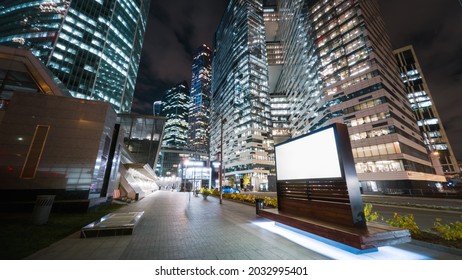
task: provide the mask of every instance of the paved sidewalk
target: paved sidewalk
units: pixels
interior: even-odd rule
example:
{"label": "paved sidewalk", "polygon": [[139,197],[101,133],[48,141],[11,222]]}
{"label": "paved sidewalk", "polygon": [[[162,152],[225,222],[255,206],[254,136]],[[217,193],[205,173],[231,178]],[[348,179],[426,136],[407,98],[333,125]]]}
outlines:
{"label": "paved sidewalk", "polygon": [[445,260],[462,259],[462,250],[445,250],[419,242],[413,242],[396,246],[382,247],[376,252],[357,255],[322,244],[290,231],[273,226],[271,221],[256,216],[254,207],[226,200],[220,205],[218,199],[210,196],[206,199],[179,192],[159,191],[123,208],[117,212],[134,212],[145,211],[132,236],[116,236],[81,239],[78,232],[30,256],[25,259],[58,260],[214,260],[315,260],[338,259],[437,259]]}

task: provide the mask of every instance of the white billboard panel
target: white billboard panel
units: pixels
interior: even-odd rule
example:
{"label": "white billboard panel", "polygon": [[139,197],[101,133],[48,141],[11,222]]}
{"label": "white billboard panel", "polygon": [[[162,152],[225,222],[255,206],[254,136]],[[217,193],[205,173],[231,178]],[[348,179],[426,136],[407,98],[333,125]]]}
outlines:
{"label": "white billboard panel", "polygon": [[275,147],[276,164],[277,180],[321,179],[330,178],[341,178],[342,174],[338,152],[336,142],[335,132],[333,127],[321,131],[280,144]]}

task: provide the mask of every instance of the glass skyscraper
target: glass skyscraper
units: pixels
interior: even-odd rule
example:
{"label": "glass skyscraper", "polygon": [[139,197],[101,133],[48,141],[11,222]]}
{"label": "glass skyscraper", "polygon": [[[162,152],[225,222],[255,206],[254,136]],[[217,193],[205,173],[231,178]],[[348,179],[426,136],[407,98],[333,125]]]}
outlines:
{"label": "glass skyscraper", "polygon": [[81,0],[77,1],[53,0],[32,1],[22,0],[4,1],[0,4],[0,44],[12,47],[26,48],[39,58],[67,88],[73,97],[87,99],[106,101],[111,103],[117,112],[129,112],[131,109],[142,46],[150,4],[150,0]]}
{"label": "glass skyscraper", "polygon": [[[273,133],[286,133],[290,128],[290,136],[294,137],[336,123],[343,123],[348,126],[356,169],[363,190],[372,192],[437,186],[445,180],[444,176],[437,175],[431,163],[400,77],[390,41],[376,0],[298,0],[266,0],[242,1],[236,0],[229,3],[216,34],[216,50],[213,66],[213,113],[224,117],[224,164],[226,176],[248,172],[253,168],[263,170],[270,175],[273,161],[270,147],[275,139]],[[216,117],[212,123],[212,155],[220,150],[220,118]],[[267,104],[273,104],[272,112],[268,111]],[[270,113],[277,125],[272,127]]]}
{"label": "glass skyscraper", "polygon": [[409,45],[395,50],[394,52],[400,68],[400,74],[408,94],[408,98],[415,115],[426,146],[429,153],[433,154],[441,166],[445,174],[453,174],[460,173],[460,169],[458,165],[443,125],[440,118],[424,76],[413,47]]}
{"label": "glass skyscraper", "polygon": [[280,94],[276,92],[276,86],[284,64],[283,48],[279,32],[279,23],[280,19],[276,0],[263,0],[263,12],[266,41],[266,46],[269,80],[269,88],[271,105],[272,127],[272,134],[274,145],[287,140],[291,137],[291,131],[289,119],[291,115],[290,110],[291,103],[287,96]]}
{"label": "glass skyscraper", "polygon": [[162,101],[154,101],[153,104],[153,115],[155,116],[159,116],[161,115],[162,105]]}
{"label": "glass skyscraper", "polygon": [[237,182],[246,175],[250,177],[250,183],[254,189],[267,188],[267,176],[274,167],[274,159],[272,155],[272,148],[270,102],[268,79],[268,73],[263,12],[263,4],[261,0],[230,0],[215,35],[214,47],[215,51],[212,70],[211,155],[212,160],[219,158],[221,148],[223,153],[224,176]]}
{"label": "glass skyscraper", "polygon": [[187,82],[185,81],[166,91],[163,97],[162,104],[161,116],[166,117],[166,121],[161,145],[161,149],[159,157],[159,162],[157,166],[157,172],[159,176],[169,176],[177,174],[179,165],[183,159],[189,157],[188,144],[188,117],[190,104],[189,89]]}
{"label": "glass skyscraper", "polygon": [[178,148],[185,149],[188,144],[188,115],[190,103],[189,92],[189,88],[187,82],[183,82],[168,90],[164,95],[162,103],[161,115],[167,117],[162,143],[162,147]]}
{"label": "glass skyscraper", "polygon": [[280,14],[279,32],[284,52],[284,65],[276,86],[276,92],[286,95],[291,103],[290,125],[292,129],[292,137],[338,122],[348,126],[358,176],[364,191],[387,191],[391,188],[418,188],[427,187],[429,183],[445,181],[443,176],[436,175],[425,148],[401,80],[397,72],[398,68],[379,8],[377,0],[354,0],[350,1],[338,0],[298,1],[280,0],[278,7]]}
{"label": "glass skyscraper", "polygon": [[189,148],[196,153],[208,154],[209,148],[209,135],[211,91],[212,65],[212,51],[208,46],[204,45],[198,48],[193,57],[191,86],[190,97],[191,105],[189,109]]}

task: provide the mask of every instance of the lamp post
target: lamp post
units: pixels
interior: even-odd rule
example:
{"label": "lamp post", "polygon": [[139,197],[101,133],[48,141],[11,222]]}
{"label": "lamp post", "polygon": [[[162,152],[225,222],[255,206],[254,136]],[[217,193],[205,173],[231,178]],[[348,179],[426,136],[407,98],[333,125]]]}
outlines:
{"label": "lamp post", "polygon": [[188,165],[189,161],[188,159],[184,159],[182,162],[183,170],[182,174],[182,178],[184,179],[182,183],[183,187],[182,185],[183,191],[186,191],[186,181],[187,177],[186,170],[186,166]]}
{"label": "lamp post", "polygon": [[219,114],[221,122],[220,131],[221,131],[220,140],[220,159],[219,176],[219,180],[220,196],[220,200],[219,198],[220,204],[222,204],[222,198],[223,190],[222,186],[223,160],[223,127],[225,122],[226,124],[226,118],[225,118],[220,114]]}

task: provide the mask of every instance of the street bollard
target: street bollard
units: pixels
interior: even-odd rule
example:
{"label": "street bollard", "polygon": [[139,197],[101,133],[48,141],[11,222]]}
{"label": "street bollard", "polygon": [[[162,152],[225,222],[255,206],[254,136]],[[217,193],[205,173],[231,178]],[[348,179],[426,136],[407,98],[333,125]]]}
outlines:
{"label": "street bollard", "polygon": [[259,210],[264,209],[264,199],[257,198],[255,201],[256,203],[256,214],[259,214]]}

